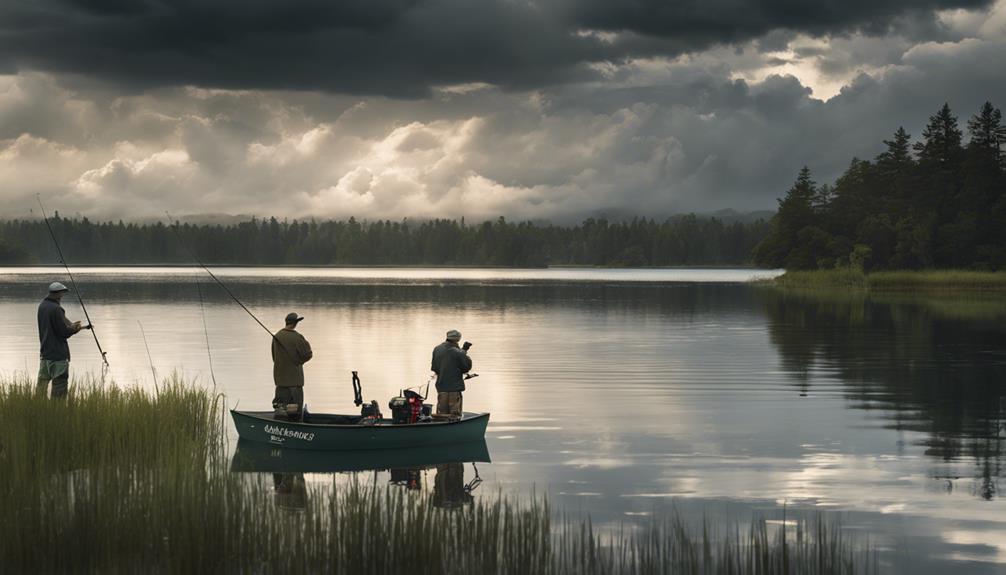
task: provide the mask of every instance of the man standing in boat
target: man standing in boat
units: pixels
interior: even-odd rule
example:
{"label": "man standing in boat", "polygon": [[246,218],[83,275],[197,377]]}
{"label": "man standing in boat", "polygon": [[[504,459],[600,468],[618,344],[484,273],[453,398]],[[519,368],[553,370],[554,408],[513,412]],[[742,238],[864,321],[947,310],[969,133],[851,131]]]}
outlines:
{"label": "man standing in boat", "polygon": [[446,335],[446,341],[437,346],[433,351],[431,370],[437,374],[436,388],[438,395],[436,414],[447,414],[459,417],[463,415],[462,393],[465,389],[464,375],[472,369],[472,359],[467,355],[472,343],[466,342],[463,347],[459,346],[462,334],[456,330],[449,330]]}
{"label": "man standing in boat", "polygon": [[289,313],[285,319],[285,327],[277,332],[273,337],[271,350],[274,367],[273,371],[275,387],[273,406],[276,413],[285,417],[298,420],[302,418],[304,398],[303,392],[304,380],[303,365],[314,356],[309,342],[296,330],[298,323],[305,318],[295,313]]}
{"label": "man standing in boat", "polygon": [[51,398],[56,399],[64,398],[67,394],[68,386],[70,353],[68,343],[68,339],[83,329],[90,329],[90,326],[83,327],[80,321],[71,322],[65,317],[65,312],[60,303],[68,288],[59,282],[52,282],[49,287],[49,294],[38,306],[37,318],[40,344],[40,366],[37,382],[37,392],[43,394],[51,381]]}

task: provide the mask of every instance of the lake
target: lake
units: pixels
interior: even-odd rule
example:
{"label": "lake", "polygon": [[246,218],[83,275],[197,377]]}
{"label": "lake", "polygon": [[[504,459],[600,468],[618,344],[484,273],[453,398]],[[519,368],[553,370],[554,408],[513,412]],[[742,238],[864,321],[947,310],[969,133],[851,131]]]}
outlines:
{"label": "lake", "polygon": [[[350,370],[360,371],[364,398],[384,405],[403,388],[427,383],[431,349],[454,327],[471,343],[476,373],[465,395],[466,409],[493,413],[486,439],[492,462],[477,465],[484,495],[544,493],[564,513],[589,515],[596,524],[619,529],[672,509],[688,519],[743,522],[753,517],[824,513],[880,548],[886,568],[902,573],[1006,572],[1006,502],[1000,490],[1006,429],[1006,300],[780,292],[749,281],[778,273],[753,270],[606,270],[571,268],[550,270],[221,268],[215,272],[267,326],[276,330],[289,310],[307,317],[299,329],[313,345],[316,358],[306,365],[306,401],[312,411],[354,412]],[[107,376],[118,384],[154,387],[143,334],[159,378],[174,371],[211,385],[210,356],[217,387],[242,409],[269,409],[272,395],[270,337],[201,271],[188,268],[93,268],[74,271],[111,366]],[[36,372],[38,351],[34,310],[50,280],[68,281],[59,268],[5,268],[0,275],[0,373]],[[100,358],[88,331],[71,339],[73,374],[100,373]],[[72,293],[64,301],[70,319],[83,319]],[[424,490],[434,482],[432,472],[418,474]],[[367,474],[371,480],[388,483],[390,474]],[[465,482],[474,478],[476,466],[465,466]],[[331,481],[331,477],[315,473],[310,481]]]}

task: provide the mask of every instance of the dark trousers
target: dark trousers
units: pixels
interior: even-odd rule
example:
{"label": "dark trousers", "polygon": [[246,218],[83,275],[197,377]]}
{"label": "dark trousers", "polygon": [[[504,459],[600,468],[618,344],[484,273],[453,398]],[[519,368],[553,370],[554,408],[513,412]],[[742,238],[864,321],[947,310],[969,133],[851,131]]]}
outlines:
{"label": "dark trousers", "polygon": [[[289,416],[293,415],[299,419],[303,411],[304,398],[303,391],[303,387],[286,387],[276,386],[274,395],[273,406],[277,413],[281,410]],[[290,405],[296,405],[296,412],[292,415],[287,407]]]}

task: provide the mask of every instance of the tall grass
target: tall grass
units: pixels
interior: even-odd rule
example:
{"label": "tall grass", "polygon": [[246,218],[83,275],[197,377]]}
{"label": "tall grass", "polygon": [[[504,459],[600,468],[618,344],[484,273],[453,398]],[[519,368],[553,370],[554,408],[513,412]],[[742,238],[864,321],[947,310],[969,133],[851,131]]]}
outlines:
{"label": "tall grass", "polygon": [[1006,272],[989,272],[958,270],[888,271],[866,273],[851,269],[830,269],[810,271],[788,271],[781,276],[764,282],[768,284],[786,288],[800,288],[817,289],[824,288],[841,290],[850,289],[880,292],[933,292],[951,294],[957,293],[990,292],[1006,292]]}
{"label": "tall grass", "polygon": [[100,384],[95,378],[87,377],[74,383],[73,390],[66,401],[51,401],[37,394],[33,381],[24,379],[0,383],[0,472],[19,478],[78,469],[124,465],[144,465],[176,466],[191,463],[204,466],[210,456],[219,452],[225,439],[222,404],[222,398],[205,389],[187,385],[176,377],[165,380],[154,395],[141,389]]}
{"label": "tall grass", "polygon": [[0,383],[0,506],[8,516],[0,525],[0,563],[4,572],[425,573],[853,573],[874,570],[875,555],[867,548],[844,537],[840,527],[820,519],[771,535],[765,521],[755,520],[749,529],[692,527],[673,514],[642,528],[601,534],[587,521],[558,518],[543,497],[516,500],[500,495],[478,498],[469,505],[451,509],[434,506],[432,496],[350,482],[349,486],[312,485],[298,510],[275,504],[271,478],[230,473],[221,460],[225,451],[222,401],[210,390],[191,387],[176,381],[164,384],[156,394],[89,383],[75,385],[67,402],[55,402],[36,395],[29,381]]}

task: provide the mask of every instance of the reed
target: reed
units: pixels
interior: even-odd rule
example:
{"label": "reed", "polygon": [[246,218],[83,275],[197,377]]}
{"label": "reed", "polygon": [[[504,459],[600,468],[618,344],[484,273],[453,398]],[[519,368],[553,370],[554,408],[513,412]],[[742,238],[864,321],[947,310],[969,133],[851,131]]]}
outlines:
{"label": "reed", "polygon": [[[773,533],[765,521],[755,520],[743,531],[737,526],[694,528],[673,513],[641,528],[599,532],[588,520],[570,519],[554,511],[543,497],[521,499],[491,494],[459,507],[438,507],[430,494],[378,487],[358,481],[305,486],[300,476],[251,476],[229,472],[222,458],[226,452],[222,401],[212,390],[189,386],[176,379],[163,383],[155,393],[85,382],[72,386],[69,402],[53,402],[36,395],[29,381],[0,383],[0,505],[9,515],[0,525],[0,563],[7,572],[318,573],[711,573],[853,573],[875,571],[875,555],[868,547],[844,536],[841,527],[822,518],[800,521],[798,529]],[[274,489],[277,479],[301,486],[281,494]]]}

